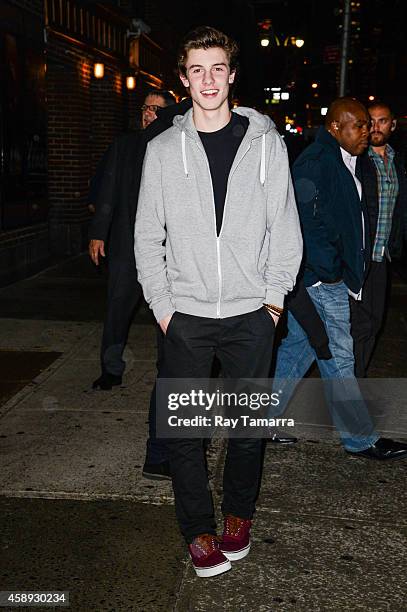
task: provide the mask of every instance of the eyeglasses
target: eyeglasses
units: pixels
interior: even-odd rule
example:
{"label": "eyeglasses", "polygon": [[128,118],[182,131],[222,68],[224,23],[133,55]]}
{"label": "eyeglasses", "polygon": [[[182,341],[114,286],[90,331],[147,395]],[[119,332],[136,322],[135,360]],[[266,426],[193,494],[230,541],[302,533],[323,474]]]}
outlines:
{"label": "eyeglasses", "polygon": [[163,106],[155,105],[149,105],[143,104],[141,107],[141,111],[144,112],[148,110],[154,113],[156,113],[158,109],[164,108]]}

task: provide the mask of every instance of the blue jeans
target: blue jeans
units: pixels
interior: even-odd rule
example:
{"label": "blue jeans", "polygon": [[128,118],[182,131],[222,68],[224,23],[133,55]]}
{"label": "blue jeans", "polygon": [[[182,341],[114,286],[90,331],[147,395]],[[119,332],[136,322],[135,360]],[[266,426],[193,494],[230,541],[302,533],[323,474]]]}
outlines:
{"label": "blue jeans", "polygon": [[283,413],[298,383],[308,371],[313,362],[317,361],[333,423],[338,430],[345,449],[355,452],[364,450],[376,442],[379,436],[375,430],[354,374],[353,340],[350,331],[350,314],[348,292],[346,285],[342,282],[334,284],[325,284],[306,288],[325,326],[329,339],[329,346],[333,357],[328,360],[319,360],[309,342],[306,334],[290,312],[288,315],[288,334],[278,350],[273,389],[281,390],[279,407],[272,409],[272,417]]}

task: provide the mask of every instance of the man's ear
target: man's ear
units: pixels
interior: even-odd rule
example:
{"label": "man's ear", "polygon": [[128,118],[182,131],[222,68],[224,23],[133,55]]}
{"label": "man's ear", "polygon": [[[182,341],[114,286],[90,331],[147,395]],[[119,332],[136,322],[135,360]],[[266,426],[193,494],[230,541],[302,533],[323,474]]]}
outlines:
{"label": "man's ear", "polygon": [[337,121],[332,121],[326,129],[334,138],[338,140],[338,136],[339,124]]}
{"label": "man's ear", "polygon": [[336,136],[338,133],[339,125],[337,121],[332,121],[327,129],[327,130],[332,136],[336,137]]}
{"label": "man's ear", "polygon": [[189,88],[189,81],[186,76],[181,73],[179,73],[179,77],[181,81],[185,88]]}
{"label": "man's ear", "polygon": [[232,70],[234,71],[230,73],[229,78],[229,84],[233,84],[235,79],[236,74],[236,70]]}
{"label": "man's ear", "polygon": [[393,119],[392,121],[391,128],[392,133],[396,128],[397,124],[397,120],[395,119]]}

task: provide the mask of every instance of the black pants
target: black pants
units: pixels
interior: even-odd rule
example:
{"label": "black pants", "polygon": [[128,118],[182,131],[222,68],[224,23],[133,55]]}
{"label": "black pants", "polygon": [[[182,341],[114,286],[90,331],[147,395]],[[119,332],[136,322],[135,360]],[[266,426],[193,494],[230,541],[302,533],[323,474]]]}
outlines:
{"label": "black pants", "polygon": [[[157,438],[156,433],[157,424],[156,413],[156,404],[157,400],[156,387],[155,383],[150,397],[149,412],[149,436],[146,445],[146,452],[145,463],[150,464],[157,464],[169,461],[168,439],[164,438]],[[165,337],[159,326],[157,326],[157,360],[156,365],[159,378],[161,369],[163,367],[164,357]],[[217,378],[219,374],[219,363],[216,359],[210,377]],[[205,441],[206,447],[209,443],[209,439]]]}
{"label": "black pants", "polygon": [[108,281],[107,308],[103,332],[101,352],[101,359],[102,371],[121,377],[125,368],[125,363],[122,357],[126,343],[130,326],[136,307],[142,297],[142,289],[137,280],[136,264],[129,258],[129,261],[118,261],[112,260],[108,262]]}
{"label": "black pants", "polygon": [[[169,455],[167,439],[162,439],[156,437],[156,385],[155,383],[150,397],[149,412],[149,435],[146,446],[146,454],[145,463],[152,464],[158,464],[169,460]],[[157,360],[156,364],[158,375],[158,377],[163,366],[164,358],[165,337],[159,326],[157,326]]]}
{"label": "black pants", "polygon": [[[265,378],[269,376],[275,327],[271,316],[262,308],[258,311],[224,319],[201,318],[176,312],[170,322],[165,339],[164,352],[164,361],[160,376],[170,378],[209,378],[214,357],[218,356],[225,378]],[[198,535],[205,533],[216,533],[216,524],[205,464],[204,445],[201,439],[168,439],[168,444],[177,518],[183,535],[189,543]],[[224,514],[231,514],[248,519],[252,517],[259,486],[262,463],[262,449],[263,443],[261,439],[237,439],[229,439],[224,473],[222,510]]]}
{"label": "black pants", "polygon": [[387,260],[380,262],[372,262],[362,290],[362,301],[357,301],[350,297],[351,313],[351,332],[354,342],[355,370],[355,374],[358,378],[366,377],[368,367],[374,348],[377,336],[382,326],[384,318],[387,289]]}

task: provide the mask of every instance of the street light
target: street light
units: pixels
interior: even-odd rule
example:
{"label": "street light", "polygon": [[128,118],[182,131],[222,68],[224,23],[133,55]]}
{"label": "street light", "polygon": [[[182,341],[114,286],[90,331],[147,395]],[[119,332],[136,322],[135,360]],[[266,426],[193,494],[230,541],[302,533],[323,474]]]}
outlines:
{"label": "street light", "polygon": [[311,85],[311,86],[313,89],[317,89],[318,88],[318,84],[317,82],[313,82]]}
{"label": "street light", "polygon": [[273,26],[273,23],[271,19],[267,18],[258,23],[260,34],[260,43],[262,47],[268,47],[270,44],[274,47],[285,46],[283,47],[294,46],[300,48],[306,43],[301,37],[289,35],[287,37],[286,33],[277,35]]}
{"label": "street light", "polygon": [[290,45],[295,46],[300,49],[304,44],[306,42],[302,39],[295,36],[287,36],[284,40],[284,46],[286,46],[286,47]]}

